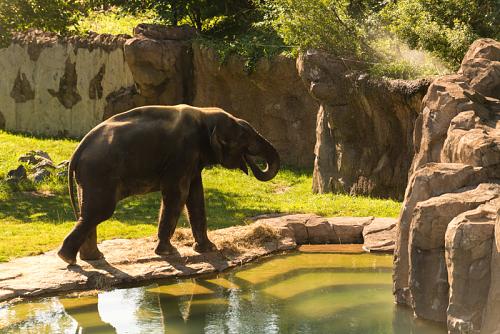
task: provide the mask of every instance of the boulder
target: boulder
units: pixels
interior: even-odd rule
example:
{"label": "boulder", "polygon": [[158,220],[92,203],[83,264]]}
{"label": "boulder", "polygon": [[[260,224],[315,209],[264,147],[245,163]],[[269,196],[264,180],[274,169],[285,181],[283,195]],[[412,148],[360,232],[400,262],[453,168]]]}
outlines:
{"label": "boulder", "polygon": [[48,153],[44,151],[40,150],[36,150],[36,151],[32,150],[20,156],[18,160],[21,162],[25,162],[29,165],[35,165],[44,160],[47,160],[52,162],[52,160]]}
{"label": "boulder", "polygon": [[313,220],[321,218],[317,215],[311,214],[295,214],[291,215],[278,215],[277,217],[265,218],[259,218],[256,222],[268,224],[274,227],[284,228],[288,228],[292,230],[294,234],[294,239],[297,244],[303,244],[308,243],[309,238],[308,233],[306,226],[306,222]]}
{"label": "boulder", "polygon": [[[191,42],[184,40],[170,39],[174,37],[185,36],[185,27],[177,28],[142,24],[135,30],[140,33],[124,43],[124,55],[138,89],[140,96],[137,101],[138,105],[153,104],[161,104],[170,105],[184,103],[191,99],[191,83],[192,79],[191,54]],[[175,30],[179,30],[179,34],[174,34]]]}
{"label": "boulder", "polygon": [[415,209],[410,228],[409,247],[410,251],[409,257],[410,263],[409,284],[412,300],[413,310],[417,316],[434,321],[446,322],[446,317],[449,297],[448,293],[449,285],[445,259],[445,233],[451,220],[462,212],[474,209],[480,205],[500,196],[500,185],[494,184],[482,184],[471,190],[467,188],[455,193],[447,193],[418,203]]}
{"label": "boulder", "polygon": [[482,94],[500,99],[500,49],[499,45],[500,43],[492,39],[477,39],[470,47],[463,60],[460,68],[458,72],[468,79],[468,83],[473,89]]}
{"label": "boulder", "polygon": [[316,218],[309,220],[306,224],[307,231],[308,235],[308,243],[315,244],[327,244],[332,242],[332,241],[337,239],[335,232],[330,224],[327,219],[323,218]]}
{"label": "boulder", "polygon": [[48,178],[49,178],[51,174],[49,170],[45,169],[37,169],[32,173],[31,173],[29,177],[33,180],[34,183],[40,183],[44,181]]}
{"label": "boulder", "polygon": [[485,310],[482,327],[482,333],[487,334],[500,334],[500,318],[498,310],[500,310],[500,208],[497,207],[497,216],[496,220],[494,240],[492,244],[492,259],[490,267],[491,273],[491,279],[490,288],[488,294],[487,304]]}
{"label": "boulder", "polygon": [[370,224],[364,227],[363,232],[363,249],[368,252],[375,252],[392,253],[394,252],[394,248],[396,236],[396,232],[395,227],[398,219],[392,218],[375,218]]}
{"label": "boulder", "polygon": [[450,222],[446,232],[445,240],[446,250],[446,261],[448,273],[449,291],[449,304],[447,312],[448,329],[450,333],[478,333],[482,323],[483,315],[488,297],[491,275],[491,262],[494,238],[493,234],[497,212],[500,207],[500,197],[474,209],[461,213]]}
{"label": "boulder", "polygon": [[411,220],[417,203],[439,195],[481,182],[485,178],[481,168],[462,164],[452,164],[430,163],[416,171],[410,176],[402,208],[396,228],[396,241],[394,257],[394,292],[398,304],[410,305],[410,301],[408,285],[409,271],[408,247],[410,226]]}
{"label": "boulder", "polygon": [[198,34],[197,30],[192,27],[187,25],[175,26],[168,26],[157,24],[151,24],[141,23],[135,27],[133,31],[135,36],[139,35],[143,37],[152,39],[161,40],[175,40],[182,41],[189,40],[195,38]]}
{"label": "boulder", "polygon": [[334,234],[334,239],[331,243],[342,244],[363,244],[363,231],[366,226],[372,223],[374,217],[334,217],[332,218],[327,218],[327,220],[332,227]]}
{"label": "boulder", "polygon": [[53,160],[45,159],[41,159],[33,168],[34,170],[47,169],[55,169],[56,167],[52,161]]}
{"label": "boulder", "polygon": [[27,178],[27,173],[25,168],[23,165],[19,165],[17,168],[12,170],[8,171],[6,178],[7,181],[10,182],[16,183],[22,180]]}
{"label": "boulder", "polygon": [[500,80],[500,42],[483,38],[473,43],[466,55],[458,73],[437,78],[430,86],[422,102],[422,112],[417,119],[414,132],[415,152],[401,213],[398,221],[394,273],[394,290],[396,302],[410,306],[417,317],[446,322],[450,333],[500,333],[498,326],[498,266],[493,239],[493,227],[500,208],[500,98],[498,89]]}

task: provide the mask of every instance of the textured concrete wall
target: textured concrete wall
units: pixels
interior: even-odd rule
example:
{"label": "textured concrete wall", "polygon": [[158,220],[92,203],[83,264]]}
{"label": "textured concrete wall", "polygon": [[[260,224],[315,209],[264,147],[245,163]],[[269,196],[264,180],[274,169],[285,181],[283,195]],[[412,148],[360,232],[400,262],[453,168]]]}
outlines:
{"label": "textured concrete wall", "polygon": [[94,40],[90,37],[86,40],[78,39],[68,40],[51,35],[34,32],[15,40],[11,45],[0,50],[0,119],[4,119],[4,128],[8,130],[29,132],[48,135],[59,135],[82,136],[102,120],[109,95],[123,87],[132,86],[134,82],[130,71],[124,60],[121,37],[101,35]]}

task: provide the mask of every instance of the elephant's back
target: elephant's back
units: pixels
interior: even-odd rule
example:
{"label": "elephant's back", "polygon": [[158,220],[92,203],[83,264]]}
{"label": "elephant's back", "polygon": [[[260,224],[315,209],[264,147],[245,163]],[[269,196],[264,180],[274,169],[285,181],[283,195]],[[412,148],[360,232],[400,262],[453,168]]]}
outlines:
{"label": "elephant's back", "polygon": [[147,161],[150,168],[155,169],[162,166],[152,166],[157,162],[178,155],[178,148],[182,147],[186,150],[194,149],[199,141],[200,129],[200,123],[196,116],[196,109],[194,115],[188,106],[176,106],[172,107],[162,106],[147,106],[138,108],[116,115],[101,123],[89,132],[81,142],[77,150],[81,150],[80,164],[85,163],[93,166],[100,165],[104,162],[114,165],[123,165],[132,170],[142,165]]}
{"label": "elephant's back", "polygon": [[156,122],[176,122],[176,120],[187,115],[193,117],[197,117],[196,114],[201,112],[202,108],[198,108],[183,104],[179,105],[168,106],[162,105],[151,105],[138,107],[118,114],[104,121],[103,123],[124,122],[140,123],[153,121]]}

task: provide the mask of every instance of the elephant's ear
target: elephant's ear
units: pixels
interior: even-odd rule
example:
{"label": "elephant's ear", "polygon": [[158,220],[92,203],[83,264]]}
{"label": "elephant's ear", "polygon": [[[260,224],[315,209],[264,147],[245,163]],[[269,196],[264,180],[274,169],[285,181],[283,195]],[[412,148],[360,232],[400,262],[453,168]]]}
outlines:
{"label": "elephant's ear", "polygon": [[217,135],[216,126],[215,126],[212,131],[212,132],[210,136],[210,145],[212,149],[214,152],[217,162],[222,162],[223,154],[223,147],[222,142]]}

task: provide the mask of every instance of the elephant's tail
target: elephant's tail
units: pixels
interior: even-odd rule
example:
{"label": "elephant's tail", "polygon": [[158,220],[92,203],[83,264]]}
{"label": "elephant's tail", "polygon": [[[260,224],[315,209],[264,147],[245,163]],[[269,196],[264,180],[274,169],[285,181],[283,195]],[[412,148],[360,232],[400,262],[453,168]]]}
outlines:
{"label": "elephant's tail", "polygon": [[[78,220],[80,214],[77,209],[75,198],[75,192],[74,188],[75,182],[75,171],[78,160],[79,161],[81,153],[84,147],[84,140],[78,145],[78,146],[70,159],[68,166],[68,186],[71,205],[75,216],[76,220]],[[78,198],[78,193],[76,197]]]}
{"label": "elephant's tail", "polygon": [[75,160],[76,151],[75,153],[71,158],[68,167],[68,186],[71,205],[76,219],[77,221],[79,218],[79,213],[78,213],[75,201],[74,180],[74,176],[75,164],[76,158]]}

